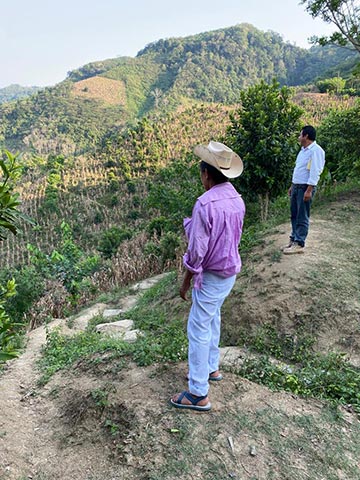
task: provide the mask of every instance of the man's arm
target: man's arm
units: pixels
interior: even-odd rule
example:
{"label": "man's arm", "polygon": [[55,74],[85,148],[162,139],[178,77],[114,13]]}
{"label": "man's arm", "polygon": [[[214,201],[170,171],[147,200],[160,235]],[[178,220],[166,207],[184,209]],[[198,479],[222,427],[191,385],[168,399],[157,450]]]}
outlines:
{"label": "man's arm", "polygon": [[182,299],[187,301],[188,300],[187,295],[188,290],[190,289],[192,277],[193,277],[193,273],[186,269],[185,272],[183,279],[182,284],[180,288],[180,295]]}

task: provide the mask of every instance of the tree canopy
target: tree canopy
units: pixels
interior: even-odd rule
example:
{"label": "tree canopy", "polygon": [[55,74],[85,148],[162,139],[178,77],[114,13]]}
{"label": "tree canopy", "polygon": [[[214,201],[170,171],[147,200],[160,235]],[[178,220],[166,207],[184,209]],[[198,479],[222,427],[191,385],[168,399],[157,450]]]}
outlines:
{"label": "tree canopy", "polygon": [[313,39],[321,45],[331,44],[331,43],[345,46],[350,44],[360,53],[360,0],[302,0],[301,3],[306,5],[306,10],[310,13],[313,18],[319,17],[326,22],[334,24],[338,30],[328,37],[313,37]]}
{"label": "tree canopy", "polygon": [[231,124],[228,129],[226,143],[241,156],[244,162],[244,172],[241,178],[241,184],[246,186],[248,196],[258,195],[262,205],[262,217],[266,220],[268,202],[270,198],[274,198],[284,191],[289,180],[296,150],[296,134],[300,129],[299,120],[303,111],[290,101],[290,89],[286,87],[279,88],[279,83],[275,80],[269,85],[262,81],[258,84],[240,93],[242,107],[231,117]]}

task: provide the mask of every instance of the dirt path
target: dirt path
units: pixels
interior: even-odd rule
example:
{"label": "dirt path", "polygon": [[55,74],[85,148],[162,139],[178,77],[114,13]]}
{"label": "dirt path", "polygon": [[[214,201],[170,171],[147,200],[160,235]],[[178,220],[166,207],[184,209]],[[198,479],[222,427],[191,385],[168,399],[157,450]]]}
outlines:
{"label": "dirt path", "polygon": [[[0,410],[1,414],[0,421],[0,478],[18,479],[18,471],[29,472],[34,471],[37,467],[36,451],[42,450],[44,446],[41,433],[44,417],[42,399],[36,396],[36,382],[38,375],[34,364],[39,355],[41,347],[46,341],[46,332],[44,327],[40,327],[28,334],[26,350],[19,358],[9,363],[7,370],[1,378]],[[53,321],[52,326],[60,325],[61,321]]]}
{"label": "dirt path", "polygon": [[[28,333],[26,338],[27,342],[25,351],[20,357],[9,362],[5,371],[0,378],[0,480],[21,480],[27,478],[34,478],[34,472],[49,470],[49,464],[54,464],[53,471],[58,472],[58,476],[53,478],[63,478],[62,467],[59,468],[59,445],[53,441],[53,432],[48,429],[49,418],[56,418],[59,414],[48,397],[51,392],[50,384],[38,390],[37,385],[39,373],[36,367],[36,362],[40,355],[41,348],[46,340],[46,328],[50,330],[60,326],[64,333],[72,333],[85,329],[90,319],[104,311],[108,306],[104,304],[97,304],[84,310],[73,318],[73,328],[68,330],[65,320],[58,319],[53,321],[46,327],[42,326]],[[159,275],[153,278],[144,280],[133,286],[131,294],[120,301],[121,310],[125,311],[134,306],[140,292],[150,287],[164,275]],[[89,467],[84,466],[84,460],[82,454],[78,458],[75,454],[71,461],[74,465],[68,478],[81,478],[72,476],[77,469],[83,472]]]}

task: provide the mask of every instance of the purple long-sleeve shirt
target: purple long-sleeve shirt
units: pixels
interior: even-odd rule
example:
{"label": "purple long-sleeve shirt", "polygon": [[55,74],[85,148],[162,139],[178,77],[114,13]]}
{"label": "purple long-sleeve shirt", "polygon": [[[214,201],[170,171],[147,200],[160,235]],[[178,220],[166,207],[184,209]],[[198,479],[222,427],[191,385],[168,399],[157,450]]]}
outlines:
{"label": "purple long-sleeve shirt", "polygon": [[238,273],[241,269],[241,260],[238,249],[241,237],[245,212],[245,205],[241,197],[229,181],[214,186],[198,198],[193,208],[192,217],[184,219],[184,227],[188,242],[188,247],[183,259],[184,266],[194,274],[194,288],[201,289],[202,273],[207,271],[226,278]]}

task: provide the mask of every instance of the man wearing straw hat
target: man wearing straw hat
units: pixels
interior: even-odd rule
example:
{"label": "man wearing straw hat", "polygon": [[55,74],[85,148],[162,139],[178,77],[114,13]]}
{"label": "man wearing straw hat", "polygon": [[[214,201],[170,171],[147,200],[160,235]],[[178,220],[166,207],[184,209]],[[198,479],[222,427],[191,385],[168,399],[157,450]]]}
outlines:
{"label": "man wearing straw hat", "polygon": [[187,250],[183,258],[184,265],[186,270],[180,290],[181,297],[187,301],[187,294],[193,280],[192,302],[187,329],[189,344],[188,358],[189,368],[187,390],[173,396],[170,400],[173,407],[201,411],[210,411],[211,405],[208,395],[209,381],[218,381],[222,379],[219,369],[219,348],[221,317],[220,310],[225,299],[229,294],[241,269],[241,261],[238,249],[241,237],[245,212],[244,201],[228,180],[240,176],[243,170],[243,163],[239,156],[222,143],[212,141],[207,145],[198,145],[193,152],[201,159],[200,174],[205,193],[198,198],[193,208],[192,217],[184,219],[184,227],[188,242]]}

